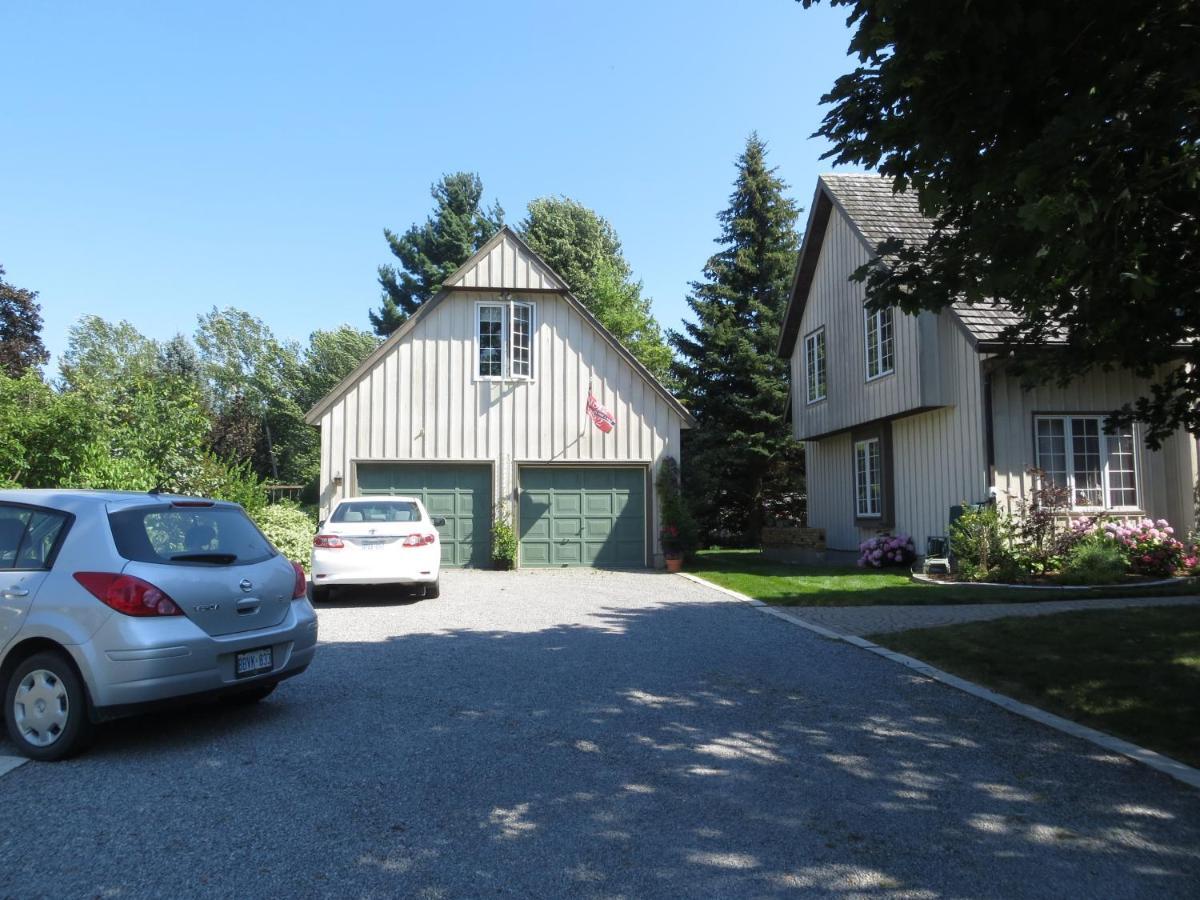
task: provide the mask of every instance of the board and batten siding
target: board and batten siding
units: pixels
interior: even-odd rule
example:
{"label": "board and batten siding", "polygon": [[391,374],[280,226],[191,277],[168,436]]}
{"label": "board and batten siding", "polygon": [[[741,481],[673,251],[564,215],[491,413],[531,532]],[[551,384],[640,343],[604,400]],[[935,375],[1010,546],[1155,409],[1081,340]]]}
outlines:
{"label": "board and batten siding", "polygon": [[[950,507],[963,502],[976,502],[987,498],[987,469],[982,376],[979,358],[950,312],[934,316],[927,326],[928,339],[937,343],[938,376],[947,405],[891,419],[892,468],[895,523],[887,531],[912,535],[918,552],[923,554],[927,537],[947,534]],[[879,533],[880,529],[856,525],[852,435],[849,431],[805,443],[809,491],[809,525],[826,529],[827,547],[836,550],[856,550],[860,542]]]}
{"label": "board and batten siding", "polygon": [[[505,270],[512,274],[512,299],[532,302],[535,306],[534,379],[491,381],[475,379],[476,303],[496,301],[496,294],[461,290],[448,294],[352,384],[321,414],[321,511],[326,515],[333,502],[355,491],[355,465],[375,461],[492,462],[494,501],[515,499],[517,465],[532,463],[633,463],[654,466],[667,454],[679,458],[681,416],[562,295],[550,293],[521,294],[518,282],[541,276],[529,261],[514,267],[498,254],[492,277]],[[592,424],[585,409],[589,383],[599,401],[615,413],[617,427],[606,435]],[[656,509],[649,503],[652,534],[658,533]],[[340,489],[333,476],[342,476]]]}
{"label": "board and batten siding", "polygon": [[[864,285],[848,280],[851,273],[874,255],[840,210],[835,207],[830,213],[791,360],[793,419],[796,437],[800,440],[833,432],[864,422],[890,417],[923,406],[918,317],[894,313],[895,372],[867,381],[864,317]],[[827,399],[808,404],[804,355],[805,337],[818,328],[825,327]]]}
{"label": "board and batten siding", "polygon": [[[1034,420],[1036,414],[1105,414],[1140,396],[1148,395],[1150,382],[1127,371],[1094,372],[1063,387],[1051,384],[1025,389],[1018,378],[1004,373],[998,367],[992,376],[992,402],[994,419],[995,479],[999,502],[1013,512],[1019,500],[1029,498],[1034,486],[1028,470],[1036,464]],[[1196,440],[1181,429],[1168,439],[1159,451],[1151,451],[1144,445],[1141,427],[1135,428],[1139,497],[1142,511],[1153,518],[1167,518],[1180,534],[1196,526],[1193,493],[1197,472]]]}

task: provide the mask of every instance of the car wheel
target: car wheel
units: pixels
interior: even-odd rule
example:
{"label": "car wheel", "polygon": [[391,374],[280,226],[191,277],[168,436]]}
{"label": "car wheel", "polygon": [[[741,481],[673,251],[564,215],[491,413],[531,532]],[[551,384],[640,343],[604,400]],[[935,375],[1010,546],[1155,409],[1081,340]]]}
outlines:
{"label": "car wheel", "polygon": [[440,597],[440,579],[424,586],[423,597],[426,599],[434,599]]}
{"label": "car wheel", "polygon": [[226,704],[236,706],[253,704],[263,700],[272,694],[277,686],[277,682],[262,684],[251,687],[230,692],[221,698]]}
{"label": "car wheel", "polygon": [[93,729],[89,716],[88,700],[84,686],[73,666],[61,652],[43,651],[32,655],[18,665],[9,678],[4,693],[4,710],[8,734],[20,753],[34,760],[53,761],[64,759],[84,749],[92,736]]}

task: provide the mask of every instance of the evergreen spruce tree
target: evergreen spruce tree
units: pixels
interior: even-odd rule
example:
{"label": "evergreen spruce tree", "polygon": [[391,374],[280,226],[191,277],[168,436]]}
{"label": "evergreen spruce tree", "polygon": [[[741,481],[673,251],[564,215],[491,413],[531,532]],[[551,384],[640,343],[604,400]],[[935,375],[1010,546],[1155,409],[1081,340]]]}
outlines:
{"label": "evergreen spruce tree", "polygon": [[400,236],[385,228],[384,233],[391,251],[400,264],[379,266],[378,279],[383,291],[381,308],[369,313],[372,326],[379,336],[386,337],[402,324],[426,300],[435,294],[444,280],[460,266],[502,226],[504,212],[497,203],[485,209],[481,206],[483,187],[478,174],[460,172],[444,176],[430,188],[436,207],[424,224],[414,224]]}
{"label": "evergreen spruce tree", "polygon": [[798,249],[796,222],[800,209],[786,195],[787,185],[766,165],[766,144],[753,133],[737,162],[737,175],[729,207],[719,214],[721,249],[707,261],[702,280],[693,283],[688,302],[695,320],[685,322],[684,332],[671,332],[668,338],[678,354],[673,367],[684,399],[700,425],[686,437],[684,475],[685,491],[709,540],[721,532],[757,542],[770,498],[764,495],[764,481],[779,480],[778,466],[796,461],[785,419],[788,389],[787,362],[777,357],[776,348]]}

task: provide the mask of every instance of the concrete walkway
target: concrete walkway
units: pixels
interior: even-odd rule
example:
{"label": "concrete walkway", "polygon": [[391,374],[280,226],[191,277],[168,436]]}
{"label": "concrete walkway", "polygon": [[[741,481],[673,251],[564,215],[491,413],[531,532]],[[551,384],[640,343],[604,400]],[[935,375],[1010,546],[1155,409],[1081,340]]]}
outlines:
{"label": "concrete walkway", "polygon": [[919,606],[870,606],[848,607],[778,606],[776,610],[790,617],[819,625],[843,634],[862,636],[1019,616],[1037,616],[1076,611],[1113,609],[1133,607],[1195,605],[1200,604],[1200,597],[1165,597],[1047,601],[1042,602]]}

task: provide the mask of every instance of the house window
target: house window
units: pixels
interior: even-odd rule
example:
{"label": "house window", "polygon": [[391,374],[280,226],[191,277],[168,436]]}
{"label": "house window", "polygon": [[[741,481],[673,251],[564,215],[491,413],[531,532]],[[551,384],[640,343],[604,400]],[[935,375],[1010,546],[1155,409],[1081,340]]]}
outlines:
{"label": "house window", "polygon": [[503,376],[504,366],[504,306],[491,304],[478,306],[478,375],[483,378],[499,378]]}
{"label": "house window", "polygon": [[867,372],[868,380],[880,377],[894,371],[894,330],[893,309],[889,307],[878,311],[865,310],[865,337]]}
{"label": "house window", "polygon": [[1137,469],[1134,436],[1131,429],[1114,434],[1104,434],[1104,418],[1100,416],[1040,416],[1035,418],[1035,432],[1037,465],[1051,482],[1069,489],[1071,508],[1079,510],[1122,509],[1138,509]]}
{"label": "house window", "polygon": [[534,313],[533,304],[508,300],[502,303],[482,303],[477,305],[477,377],[484,379],[528,379],[533,377],[533,357]]}
{"label": "house window", "polygon": [[856,514],[860,518],[882,518],[882,464],[879,438],[857,441],[854,446],[855,473]]}
{"label": "house window", "polygon": [[806,374],[807,396],[807,402],[811,404],[826,398],[826,367],[825,334],[823,327],[806,336],[804,347]]}

